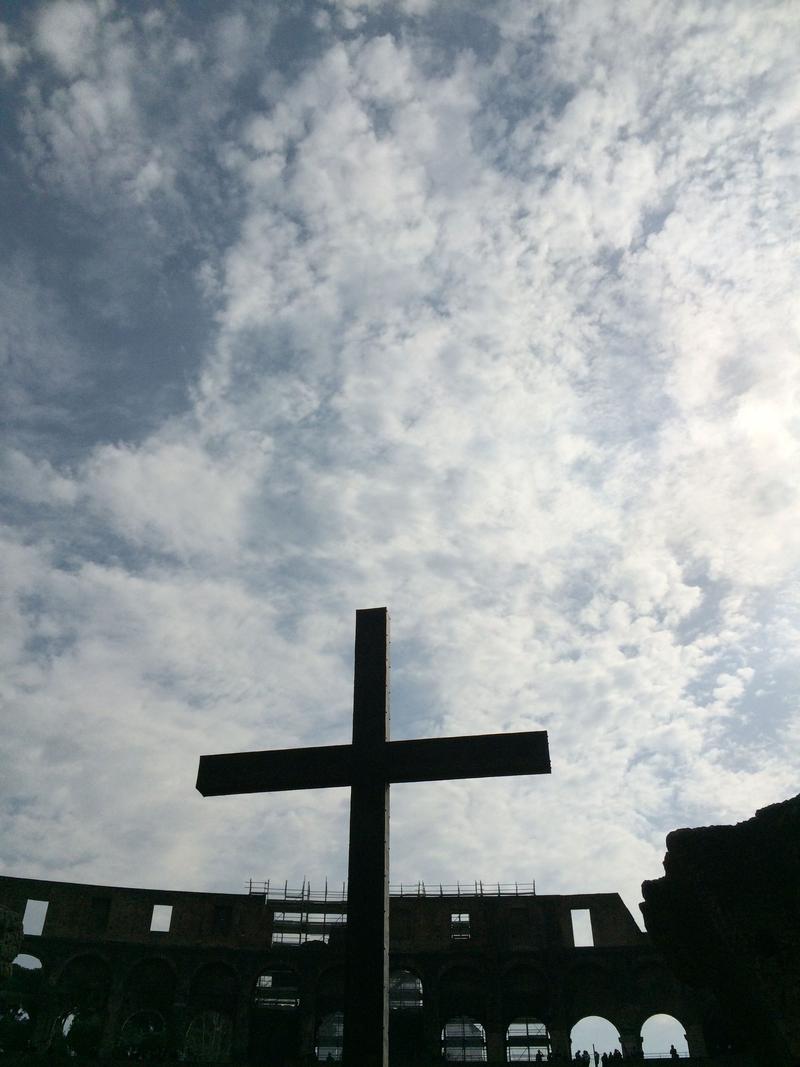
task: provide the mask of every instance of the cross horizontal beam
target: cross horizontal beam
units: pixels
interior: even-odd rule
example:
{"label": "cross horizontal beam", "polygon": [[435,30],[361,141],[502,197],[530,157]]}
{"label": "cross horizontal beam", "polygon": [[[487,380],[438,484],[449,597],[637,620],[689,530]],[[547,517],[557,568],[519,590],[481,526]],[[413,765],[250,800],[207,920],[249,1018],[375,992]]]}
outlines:
{"label": "cross horizontal beam", "polygon": [[196,788],[204,796],[214,796],[311,788],[342,787],[364,780],[394,783],[550,773],[550,763],[546,731],[523,732],[384,742],[380,757],[363,767],[355,760],[352,745],[342,745],[201,756]]}

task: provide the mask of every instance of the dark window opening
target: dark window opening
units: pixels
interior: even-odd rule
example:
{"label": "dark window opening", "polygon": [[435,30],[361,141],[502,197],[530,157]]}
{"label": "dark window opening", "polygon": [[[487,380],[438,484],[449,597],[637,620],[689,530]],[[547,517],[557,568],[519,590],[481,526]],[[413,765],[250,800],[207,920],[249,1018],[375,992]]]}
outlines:
{"label": "dark window opening", "polygon": [[91,931],[100,935],[106,931],[110,914],[111,902],[110,897],[93,897],[90,902],[90,912],[89,916]]}
{"label": "dark window opening", "polygon": [[450,934],[451,940],[468,940],[470,937],[470,918],[469,913],[451,913],[450,924]]}
{"label": "dark window opening", "polygon": [[233,907],[229,904],[215,904],[213,909],[212,922],[212,932],[220,934],[228,934],[231,930],[233,923]]}
{"label": "dark window opening", "polygon": [[263,973],[258,977],[254,991],[253,1002],[255,1007],[263,1009],[276,1010],[292,1010],[299,1006],[299,992],[297,976],[290,970],[276,970]]}

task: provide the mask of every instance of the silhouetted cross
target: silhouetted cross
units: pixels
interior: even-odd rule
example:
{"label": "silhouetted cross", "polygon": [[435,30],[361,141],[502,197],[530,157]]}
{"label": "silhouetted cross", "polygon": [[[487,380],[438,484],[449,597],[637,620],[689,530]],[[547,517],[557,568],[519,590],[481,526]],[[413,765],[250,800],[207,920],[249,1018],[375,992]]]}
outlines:
{"label": "silhouetted cross", "polygon": [[389,783],[550,773],[547,733],[543,731],[399,741],[389,741],[389,625],[386,607],[356,611],[353,729],[353,744],[284,750],[201,756],[196,789],[208,796],[339,786],[351,787],[348,881],[343,1063],[349,1067],[386,1067],[388,1052],[389,868]]}

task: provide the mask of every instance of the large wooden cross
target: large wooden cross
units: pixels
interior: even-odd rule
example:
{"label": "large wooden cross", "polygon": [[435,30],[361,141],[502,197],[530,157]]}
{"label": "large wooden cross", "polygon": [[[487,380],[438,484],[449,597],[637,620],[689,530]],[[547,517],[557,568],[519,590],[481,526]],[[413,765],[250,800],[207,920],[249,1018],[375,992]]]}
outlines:
{"label": "large wooden cross", "polygon": [[389,868],[389,783],[544,773],[550,773],[547,733],[543,731],[400,741],[389,741],[389,621],[386,607],[356,611],[353,729],[353,744],[285,750],[201,756],[196,789],[206,796],[341,786],[351,787],[347,912],[346,961],[343,1062],[348,1067],[386,1067],[388,1052]]}

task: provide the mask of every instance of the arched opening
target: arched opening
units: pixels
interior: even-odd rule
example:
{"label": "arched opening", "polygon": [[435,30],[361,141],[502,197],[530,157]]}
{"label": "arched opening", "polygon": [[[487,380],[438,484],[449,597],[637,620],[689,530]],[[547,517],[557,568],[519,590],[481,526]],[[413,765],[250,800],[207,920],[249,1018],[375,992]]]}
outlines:
{"label": "arched opening", "polygon": [[463,1017],[472,1018],[484,1018],[486,1009],[487,982],[485,973],[473,966],[456,965],[446,968],[441,975],[439,986],[441,1018],[450,1019]]}
{"label": "arched opening", "polygon": [[16,956],[12,963],[12,967],[18,967],[24,970],[31,971],[40,971],[42,967],[42,961],[34,956],[22,953]]}
{"label": "arched opening", "polygon": [[207,1010],[195,1016],[190,1023],[186,1032],[183,1051],[185,1059],[203,1061],[225,1061],[229,1059],[232,1033],[232,1022],[230,1016],[219,1011]]}
{"label": "arched opening", "polygon": [[343,1014],[340,1010],[326,1014],[320,1021],[317,1028],[317,1037],[315,1049],[317,1060],[321,1063],[341,1062],[342,1056],[343,1028]]}
{"label": "arched opening", "polygon": [[66,1011],[55,1022],[50,1043],[51,1052],[84,1058],[94,1057],[97,1053],[102,1035],[102,1021],[99,1016],[88,1011],[79,1009]]}
{"label": "arched opening", "polygon": [[298,1009],[300,1002],[298,975],[290,968],[271,968],[262,971],[257,977],[252,990],[249,1035],[250,1062],[254,1064],[279,1064],[291,1062],[298,1056],[300,1040],[300,1021]]}
{"label": "arched opening", "polygon": [[118,1054],[123,1058],[135,1060],[157,1060],[165,1058],[167,1054],[167,1040],[165,1020],[159,1012],[151,1010],[141,1010],[128,1016],[122,1026],[117,1047]]}
{"label": "arched opening", "polygon": [[87,954],[75,957],[66,964],[58,978],[56,989],[56,1002],[59,1006],[59,1013],[52,1031],[51,1050],[77,1056],[93,1057],[99,1048],[105,1017],[111,975],[109,963],[100,956]]}
{"label": "arched opening", "polygon": [[516,1019],[510,1023],[506,1033],[506,1058],[508,1062],[547,1062],[550,1058],[550,1037],[546,1026],[540,1020],[528,1017]]}
{"label": "arched opening", "polygon": [[612,1056],[616,1053],[621,1053],[621,1044],[617,1028],[605,1018],[598,1016],[586,1016],[574,1025],[570,1034],[572,1057],[579,1051],[588,1051],[591,1055],[595,1049],[600,1056],[604,1053]]}
{"label": "arched opening", "polygon": [[129,971],[125,984],[125,1001],[129,1008],[129,1015],[138,1010],[150,1009],[160,1011],[174,1002],[175,972],[165,960],[158,958],[141,960]]}
{"label": "arched opening", "polygon": [[41,962],[38,958],[25,954],[19,954],[12,963],[10,978],[6,987],[4,1001],[0,1011],[0,1049],[6,1054],[22,1053],[29,1048],[43,971]]}
{"label": "arched opening", "polygon": [[417,1011],[423,1008],[423,989],[421,980],[418,976],[407,970],[399,970],[391,973],[389,983],[389,1005],[390,1011]]}
{"label": "arched opening", "polygon": [[449,1062],[486,1062],[486,1040],[484,1027],[477,1021],[466,1016],[460,1016],[447,1021],[442,1031],[442,1058]]}
{"label": "arched opening", "polygon": [[672,1016],[665,1014],[657,1014],[650,1017],[644,1024],[641,1031],[643,1052],[645,1056],[651,1056],[681,1058],[688,1057],[689,1051],[684,1028],[679,1021]]}
{"label": "arched opening", "polygon": [[420,977],[408,970],[391,971],[389,982],[389,1062],[391,1067],[397,1064],[417,1064],[424,1059],[423,996],[423,986]]}
{"label": "arched opening", "polygon": [[506,969],[500,976],[500,992],[507,1018],[522,1019],[532,1016],[534,1012],[544,1014],[551,1006],[551,988],[546,976],[537,966],[522,961]]}
{"label": "arched opening", "polygon": [[12,962],[11,974],[6,990],[6,1007],[22,1013],[29,1019],[34,1015],[43,976],[42,962],[38,958],[27,954],[18,954]]}
{"label": "arched opening", "polygon": [[197,1009],[226,1016],[232,1016],[235,1010],[238,990],[238,980],[232,968],[223,963],[209,963],[200,967],[192,977],[190,993],[190,1003]]}

